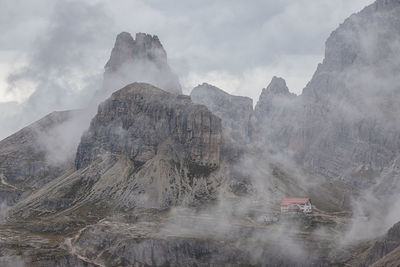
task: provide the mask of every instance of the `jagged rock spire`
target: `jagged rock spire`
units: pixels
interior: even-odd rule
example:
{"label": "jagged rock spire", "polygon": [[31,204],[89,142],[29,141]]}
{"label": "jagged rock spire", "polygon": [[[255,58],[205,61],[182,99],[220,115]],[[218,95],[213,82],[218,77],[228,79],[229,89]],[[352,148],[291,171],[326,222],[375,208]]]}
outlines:
{"label": "jagged rock spire", "polygon": [[263,89],[261,95],[260,94],[260,99],[264,97],[270,96],[273,95],[293,95],[293,94],[289,92],[289,90],[286,84],[286,81],[282,78],[274,76],[271,81],[269,85],[265,88]]}
{"label": "jagged rock spire", "polygon": [[114,47],[112,50],[110,58],[106,64],[105,67],[106,72],[110,72],[117,71],[119,67],[123,65],[128,59],[133,58],[133,53],[135,42],[130,33],[125,32],[121,32],[123,33],[118,34],[115,43]]}
{"label": "jagged rock spire", "polygon": [[291,93],[288,88],[286,84],[286,81],[282,78],[274,76],[268,86],[262,90],[261,94],[257,103],[257,106],[261,104],[264,104],[272,100],[272,98],[279,96],[283,96],[292,97],[296,95],[292,93]]}
{"label": "jagged rock spire", "polygon": [[105,69],[103,87],[103,91],[108,95],[112,92],[117,90],[126,85],[133,82],[146,82],[172,93],[181,93],[181,87],[178,78],[171,70],[167,61],[167,54],[157,36],[144,33],[137,33],[134,39],[129,32],[123,32],[117,35],[116,41],[109,60],[105,65]]}
{"label": "jagged rock spire", "polygon": [[117,35],[116,41],[109,60],[105,66],[106,72],[118,71],[119,67],[120,69],[124,63],[131,60],[146,60],[153,61],[160,64],[167,64],[167,55],[164,49],[157,36],[144,33],[137,33],[135,39],[127,32],[123,32]]}
{"label": "jagged rock spire", "polygon": [[294,98],[296,95],[290,92],[286,84],[286,81],[282,78],[274,76],[268,86],[262,90],[261,94],[255,108],[255,115],[261,117],[265,116],[277,108],[282,104],[282,100]]}

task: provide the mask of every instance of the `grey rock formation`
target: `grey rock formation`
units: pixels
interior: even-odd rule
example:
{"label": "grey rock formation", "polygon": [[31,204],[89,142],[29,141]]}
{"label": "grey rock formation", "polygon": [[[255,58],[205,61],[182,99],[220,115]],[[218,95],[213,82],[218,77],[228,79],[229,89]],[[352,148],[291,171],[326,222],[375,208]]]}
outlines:
{"label": "grey rock formation", "polygon": [[352,266],[398,266],[400,262],[400,222],[397,223],[389,229],[385,236],[373,242],[371,246],[361,253],[355,254],[356,256],[352,259],[347,262]]}
{"label": "grey rock formation", "polygon": [[[303,92],[305,109],[308,114],[305,120],[307,127],[305,138],[309,148],[305,150],[304,164],[309,168],[313,169],[329,177],[341,176],[351,182],[353,176],[357,176],[357,170],[363,165],[375,171],[380,171],[391,162],[400,151],[399,121],[398,116],[400,97],[398,93],[399,87],[397,71],[400,65],[399,47],[392,45],[400,41],[400,36],[397,30],[400,25],[398,18],[400,13],[400,3],[396,1],[378,1],[359,13],[349,18],[335,31],[330,36],[326,44],[326,57]],[[361,181],[357,181],[356,185],[365,186]]]}
{"label": "grey rock formation", "polygon": [[273,140],[273,146],[292,155],[304,167],[329,179],[343,179],[360,187],[371,187],[371,178],[362,179],[359,170],[367,169],[376,178],[385,166],[389,166],[400,151],[399,119],[397,115],[400,111],[398,103],[400,103],[398,70],[400,65],[399,46],[395,45],[400,42],[399,27],[400,3],[396,1],[378,1],[357,14],[353,15],[331,34],[326,43],[325,59],[318,67],[312,79],[303,91],[302,95],[294,99],[290,106],[277,112],[265,105],[263,109],[259,108],[263,102],[261,98],[255,112],[260,122],[256,124],[268,127],[264,134],[264,140]]}
{"label": "grey rock formation", "polygon": [[296,94],[290,93],[285,80],[282,78],[274,76],[266,89],[265,87],[262,91],[256,106],[255,111],[258,116],[259,117],[263,116],[267,116],[275,110],[273,109],[282,108],[282,103],[279,102],[284,101],[287,99],[295,98]]}
{"label": "grey rock formation", "polygon": [[[40,120],[26,127],[5,139],[0,142],[0,202],[4,201],[9,205],[14,204],[24,192],[28,192],[43,185],[57,177],[66,170],[73,167],[73,155],[63,155],[64,160],[55,162],[50,160],[48,156],[48,149],[51,141],[50,137],[55,129],[75,116],[76,111],[65,111],[61,112],[53,112]],[[62,151],[59,145],[58,152]]]}
{"label": "grey rock formation", "polygon": [[189,97],[171,94],[150,85],[141,83],[134,83],[114,93],[110,99],[100,105],[97,115],[93,119],[89,129],[83,136],[75,158],[76,171],[65,173],[36,191],[13,208],[13,214],[26,218],[62,212],[70,214],[83,207],[90,208],[94,215],[97,210],[102,217],[115,209],[132,209],[137,207],[154,208],[165,208],[177,204],[193,205],[215,198],[222,178],[218,170],[220,163],[221,123],[219,118],[214,115],[204,106],[193,104]]}
{"label": "grey rock formation", "polygon": [[[323,260],[314,255],[306,257],[300,253],[292,258],[283,256],[293,253],[280,251],[277,247],[271,246],[264,250],[256,247],[246,248],[246,244],[228,239],[219,240],[212,236],[190,237],[178,232],[164,233],[164,228],[158,229],[163,222],[156,224],[145,221],[134,223],[132,227],[128,228],[123,224],[113,221],[105,221],[88,227],[71,240],[71,245],[84,257],[106,266],[213,266],[263,266],[267,263],[272,266],[330,266]],[[236,237],[248,234],[256,234],[244,228],[237,227],[234,232]],[[211,224],[209,232],[214,232]]]}
{"label": "grey rock formation", "polygon": [[301,120],[301,112],[298,111],[298,99],[295,94],[290,93],[285,81],[283,78],[273,77],[269,85],[263,89],[254,110],[256,120],[253,141],[258,144],[266,145],[271,152],[275,152],[290,149],[295,143],[296,135],[299,128],[298,120]]}
{"label": "grey rock formation", "polygon": [[207,106],[209,110],[222,119],[222,125],[229,133],[232,138],[236,140],[248,141],[251,135],[253,126],[251,123],[253,112],[253,100],[247,97],[237,96],[231,95],[216,87],[206,83],[201,84],[193,89],[190,95],[192,102]]}
{"label": "grey rock formation", "polygon": [[266,89],[265,87],[262,91],[260,98],[260,104],[264,102],[264,101],[268,101],[272,98],[278,96],[295,96],[295,94],[291,93],[290,92],[288,88],[284,79],[280,77],[274,76],[269,84]]}
{"label": "grey rock formation", "polygon": [[137,33],[134,40],[128,32],[122,32],[117,36],[116,41],[109,60],[105,66],[105,69],[102,95],[108,96],[115,90],[133,82],[147,82],[165,90],[177,94],[181,93],[181,87],[178,78],[171,70],[167,61],[167,55],[161,43],[156,35],[151,35],[143,33]]}
{"label": "grey rock formation", "polygon": [[223,143],[222,152],[227,159],[234,159],[239,157],[243,152],[250,141],[253,134],[254,125],[253,104],[252,100],[247,97],[237,96],[231,95],[216,87],[205,83],[193,89],[190,95],[192,102],[207,106],[206,107],[214,114],[221,118],[223,130]]}
{"label": "grey rock formation", "polygon": [[[349,226],[349,199],[359,191],[345,181],[362,188],[368,186],[377,206],[366,204],[383,226],[387,203],[398,202],[400,164],[399,81],[399,43],[400,1],[380,0],[347,20],[329,38],[326,45],[326,56],[301,96],[291,95],[283,79],[275,77],[263,91],[253,113],[251,99],[228,95],[214,86],[203,84],[193,90],[191,97],[168,93],[147,83],[132,83],[113,93],[109,99],[101,104],[87,131],[82,137],[73,162],[69,158],[60,165],[51,163],[48,158],[49,146],[49,130],[65,122],[68,113],[55,113],[0,143],[0,197],[11,204],[21,198],[8,212],[8,225],[0,224],[0,256],[8,257],[1,263],[20,258],[35,260],[36,265],[115,266],[217,265],[328,266],[338,262],[352,265],[399,266],[400,224],[394,225],[383,238],[376,240],[359,255],[351,253],[352,260],[327,262],[328,252],[334,255],[337,235]],[[127,32],[118,36],[105,72],[104,88],[111,91],[131,80],[147,80],[175,93],[180,93],[176,77],[171,74],[163,48],[155,36],[138,34],[134,40]],[[288,195],[312,197],[315,213],[304,216],[282,216],[270,226],[256,222],[259,215],[278,217],[279,200]],[[292,166],[289,156],[294,158],[299,165]],[[237,154],[238,160],[232,161],[230,157]],[[280,159],[283,164],[272,164]]]}
{"label": "grey rock formation", "polygon": [[76,156],[76,166],[78,170],[94,161],[97,156],[102,154],[106,151],[119,154],[124,153],[133,161],[144,163],[156,155],[158,145],[170,138],[172,143],[179,145],[186,158],[200,165],[211,166],[219,166],[221,124],[220,119],[216,117],[203,106],[192,104],[189,97],[172,95],[148,84],[134,83],[114,93],[110,99],[100,105],[98,113],[92,121],[89,131],[83,137]]}

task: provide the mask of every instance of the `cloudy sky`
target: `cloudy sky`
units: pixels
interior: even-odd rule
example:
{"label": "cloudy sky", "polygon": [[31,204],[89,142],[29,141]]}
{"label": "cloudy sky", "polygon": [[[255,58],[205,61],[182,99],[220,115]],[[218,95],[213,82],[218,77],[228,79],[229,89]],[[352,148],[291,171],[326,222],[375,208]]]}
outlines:
{"label": "cloudy sky", "polygon": [[[267,86],[273,75],[285,78],[291,91],[299,94],[312,75],[318,63],[322,61],[325,41],[329,35],[346,17],[370,4],[373,0],[262,0],[245,1],[217,0],[190,1],[186,0],[165,1],[161,0],[75,0],[0,0],[0,120],[28,110],[32,114],[26,123],[55,109],[75,108],[83,104],[99,85],[104,65],[108,58],[116,36],[121,31],[150,33],[158,35],[168,54],[170,65],[178,75],[186,94],[199,83],[208,82],[234,94],[250,96],[256,101],[263,87]],[[11,131],[20,126],[3,122],[1,128]]]}

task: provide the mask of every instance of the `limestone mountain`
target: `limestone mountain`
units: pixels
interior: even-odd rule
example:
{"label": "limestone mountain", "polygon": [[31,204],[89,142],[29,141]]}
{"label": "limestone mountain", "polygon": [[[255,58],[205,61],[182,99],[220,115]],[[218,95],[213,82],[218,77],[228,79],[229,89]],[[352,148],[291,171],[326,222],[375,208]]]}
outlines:
{"label": "limestone mountain", "polygon": [[285,150],[293,144],[293,136],[298,129],[297,126],[300,114],[296,110],[298,107],[296,95],[289,92],[286,82],[283,78],[273,77],[269,85],[263,89],[254,110],[254,115],[257,121],[253,136],[254,142],[261,144],[267,145],[269,150],[273,152]]}
{"label": "limestone mountain", "polygon": [[237,159],[243,152],[250,141],[253,133],[254,124],[253,107],[253,102],[251,98],[240,96],[233,96],[216,87],[206,83],[203,83],[193,89],[190,95],[191,98],[194,103],[205,105],[215,115],[221,118],[222,122],[222,131],[223,139],[222,152],[227,159]]}
{"label": "limestone mountain", "polygon": [[[299,266],[325,262],[318,253],[297,255],[293,258],[283,254],[276,247],[269,247],[255,258],[249,247],[253,246],[250,236],[262,236],[265,230],[252,220],[253,209],[240,211],[241,216],[225,213],[231,209],[237,214],[236,208],[229,206],[249,197],[250,192],[244,192],[230,187],[237,177],[249,175],[253,168],[237,159],[233,160],[222,149],[225,130],[229,136],[229,128],[224,129],[220,119],[203,105],[194,104],[188,96],[171,94],[148,84],[133,83],[113,93],[111,97],[101,104],[88,129],[82,137],[75,156],[74,166],[70,163],[63,169],[59,169],[57,177],[51,176],[47,181],[41,176],[36,177],[41,186],[28,191],[9,211],[8,224],[0,224],[0,235],[4,241],[4,249],[0,248],[1,255],[18,256],[29,262],[33,260],[39,264],[57,264],[61,266],[90,264],[110,266],[115,265],[164,265],[170,263],[196,265],[210,263],[221,265],[228,263],[257,265],[267,261],[272,264],[283,263],[283,266]],[[312,188],[298,180],[298,175],[286,173],[283,166],[267,166],[260,157],[254,167],[263,169],[265,181],[252,187],[268,184],[269,198],[265,200],[269,207],[276,205],[276,197],[280,198],[287,193],[301,193],[312,195],[315,202],[320,208],[341,212],[347,209],[343,204],[348,188],[344,185],[324,185],[324,181],[314,178]],[[213,203],[224,203],[228,203],[197,213],[196,209],[202,209]],[[278,242],[273,236],[256,242]],[[221,220],[228,220],[222,229],[214,226],[221,224]],[[314,240],[300,240],[312,247]],[[238,245],[237,236],[245,242]],[[234,168],[242,168],[245,173],[240,173]],[[220,109],[221,114],[226,114],[229,110]],[[25,247],[20,247],[20,240],[24,240]],[[148,253],[159,255],[152,258]],[[42,164],[49,164],[44,158]],[[174,210],[179,214],[170,215]],[[10,228],[11,223],[18,228]],[[226,100],[232,97],[226,94]]]}
{"label": "limestone mountain", "polygon": [[75,171],[67,172],[18,203],[14,209],[14,214],[21,214],[22,217],[33,216],[39,212],[42,216],[60,212],[69,213],[75,210],[93,205],[95,210],[101,202],[103,215],[108,212],[105,207],[131,209],[141,207],[165,208],[174,205],[186,203],[187,205],[215,198],[216,190],[223,177],[216,171],[220,165],[221,121],[203,106],[193,104],[188,97],[171,94],[147,84],[133,83],[114,93],[111,98],[100,105],[97,115],[93,119],[89,129],[83,136],[78,148],[75,159]]}
{"label": "limestone mountain", "polygon": [[259,116],[263,116],[268,115],[271,117],[277,116],[275,114],[269,115],[269,113],[274,111],[274,109],[280,108],[284,107],[284,103],[280,103],[286,99],[292,99],[297,95],[290,93],[285,80],[281,78],[274,76],[271,81],[267,88],[262,89],[262,91],[256,106],[255,109],[255,113]]}
{"label": "limestone mountain", "polygon": [[68,169],[72,168],[74,156],[67,151],[64,150],[61,144],[56,145],[57,154],[64,151],[63,160],[50,160],[49,151],[50,146],[54,145],[52,137],[57,136],[57,143],[61,140],[58,131],[64,127],[68,127],[68,123],[70,119],[76,116],[79,111],[65,111],[61,112],[54,112],[37,121],[5,139],[0,142],[0,200],[8,205],[13,205],[22,197],[26,196],[27,193],[45,184],[55,178]]}
{"label": "limestone mountain", "polygon": [[253,102],[251,98],[240,96],[233,96],[216,87],[206,83],[203,83],[193,89],[190,95],[191,99],[196,103],[207,106],[211,111],[222,119],[223,126],[233,135],[232,138],[237,139],[243,139],[243,141],[248,140],[251,135],[252,127],[251,123],[253,110]]}
{"label": "limestone mountain", "polygon": [[111,94],[116,88],[120,88],[133,82],[145,82],[150,83],[169,92],[178,94],[182,92],[178,77],[172,71],[167,62],[167,54],[157,36],[144,33],[137,33],[134,40],[130,33],[122,32],[116,38],[115,44],[112,50],[110,58],[105,66],[103,89],[103,94]]}
{"label": "limestone mountain", "polygon": [[[254,110],[252,99],[231,95],[209,84],[202,84],[193,89],[190,97],[183,95],[177,78],[168,66],[166,53],[157,37],[140,33],[133,38],[128,32],[119,34],[104,72],[103,101],[88,123],[70,123],[72,118],[84,117],[85,111],[70,111],[53,113],[0,142],[0,199],[10,206],[6,212],[0,207],[0,266],[19,258],[31,266],[263,266],[334,266],[399,265],[399,229],[398,218],[400,159],[399,109],[400,0],[379,0],[348,19],[333,32],[326,43],[325,58],[300,96],[291,94],[284,79],[275,77],[262,92]],[[281,214],[279,203],[286,196],[311,197],[313,205],[313,214]],[[355,244],[341,244],[358,228]],[[78,135],[72,131],[79,127],[79,140],[64,138]],[[390,230],[380,238],[375,237],[390,228]]]}
{"label": "limestone mountain", "polygon": [[400,142],[398,114],[400,97],[399,92],[399,46],[395,45],[400,39],[398,32],[400,8],[400,1],[377,1],[360,12],[351,16],[331,34],[326,43],[325,59],[318,67],[312,79],[304,89],[302,95],[295,97],[282,97],[278,108],[273,108],[274,104],[265,104],[264,91],[256,107],[256,114],[260,125],[265,126],[260,132],[269,140],[282,151],[290,153],[304,167],[329,179],[342,179],[361,187],[369,187],[372,183],[370,177],[360,175],[359,169],[368,169],[370,174],[377,177],[384,167],[389,165],[400,152]]}

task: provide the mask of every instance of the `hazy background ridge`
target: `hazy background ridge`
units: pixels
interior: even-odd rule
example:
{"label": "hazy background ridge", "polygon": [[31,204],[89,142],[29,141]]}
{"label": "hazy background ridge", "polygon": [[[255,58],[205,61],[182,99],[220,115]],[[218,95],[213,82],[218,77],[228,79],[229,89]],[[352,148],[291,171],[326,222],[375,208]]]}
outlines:
{"label": "hazy background ridge", "polygon": [[[273,75],[285,76],[290,90],[299,94],[312,75],[317,65],[323,58],[324,42],[332,30],[347,17],[372,2],[371,0],[309,1],[256,1],[250,5],[240,1],[222,1],[197,4],[179,0],[172,5],[159,1],[119,1],[118,5],[105,1],[58,1],[40,0],[34,2],[1,0],[0,27],[2,31],[0,38],[0,118],[1,124],[0,139],[53,110],[77,108],[84,106],[99,86],[104,65],[112,47],[116,33],[123,31],[134,32],[147,32],[158,35],[168,54],[170,65],[180,78],[184,93],[188,94],[193,87],[202,82],[209,82],[231,93],[248,96],[256,100]],[[23,120],[18,117],[22,112]]]}

